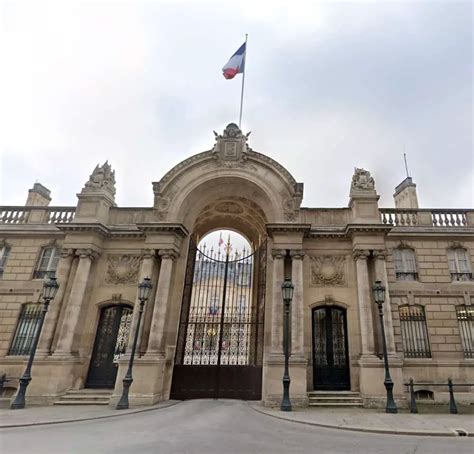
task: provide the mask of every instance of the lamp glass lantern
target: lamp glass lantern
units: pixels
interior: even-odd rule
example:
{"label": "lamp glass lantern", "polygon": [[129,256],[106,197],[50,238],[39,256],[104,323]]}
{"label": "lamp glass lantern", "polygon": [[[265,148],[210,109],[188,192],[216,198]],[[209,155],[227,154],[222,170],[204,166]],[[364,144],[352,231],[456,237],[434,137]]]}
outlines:
{"label": "lamp glass lantern", "polygon": [[384,303],[385,301],[385,294],[386,288],[382,285],[381,281],[376,281],[374,286],[373,287],[373,292],[375,303],[379,305]]}
{"label": "lamp glass lantern", "polygon": [[289,279],[285,279],[282,285],[282,288],[283,300],[287,301],[292,300],[294,292],[294,286],[291,280]]}
{"label": "lamp glass lantern", "polygon": [[48,280],[44,282],[43,287],[42,296],[44,300],[48,300],[49,301],[53,300],[56,295],[59,288],[59,283],[58,285],[57,280],[54,276],[48,279]]}
{"label": "lamp glass lantern", "polygon": [[150,292],[152,288],[151,279],[147,277],[139,284],[139,299],[142,301],[148,300]]}

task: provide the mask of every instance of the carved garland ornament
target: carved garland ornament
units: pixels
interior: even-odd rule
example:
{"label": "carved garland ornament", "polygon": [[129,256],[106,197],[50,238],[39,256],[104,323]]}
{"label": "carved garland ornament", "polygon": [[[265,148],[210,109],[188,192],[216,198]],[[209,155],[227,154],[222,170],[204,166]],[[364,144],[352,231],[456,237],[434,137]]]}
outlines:
{"label": "carved garland ornament", "polygon": [[105,284],[134,284],[138,282],[139,269],[142,257],[138,255],[108,255],[107,268],[105,278]]}
{"label": "carved garland ornament", "polygon": [[343,286],[346,284],[345,273],[345,268],[346,256],[333,256],[325,255],[323,256],[314,256],[310,257],[311,261],[311,284],[315,286]]}

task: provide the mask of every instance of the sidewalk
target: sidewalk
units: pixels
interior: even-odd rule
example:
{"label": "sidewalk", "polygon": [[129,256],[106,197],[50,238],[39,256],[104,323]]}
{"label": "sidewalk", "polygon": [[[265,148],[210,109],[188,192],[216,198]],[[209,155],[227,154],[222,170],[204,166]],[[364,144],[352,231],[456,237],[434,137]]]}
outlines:
{"label": "sidewalk", "polygon": [[112,409],[106,406],[93,405],[89,406],[58,406],[36,407],[30,407],[20,410],[0,409],[0,429],[5,428],[21,427],[74,422],[117,417],[129,414],[139,413],[162,409],[175,405],[180,402],[171,400],[151,406],[131,408],[127,410],[120,410]]}
{"label": "sidewalk", "polygon": [[293,422],[328,428],[386,434],[434,436],[467,436],[474,437],[474,414],[449,414],[446,407],[446,413],[434,413],[412,414],[405,409],[401,410],[399,414],[387,414],[381,409],[345,408],[341,409],[321,408],[314,408],[296,409],[291,412],[283,412],[276,408],[269,408],[256,403],[250,403],[249,406],[258,412],[269,416]]}

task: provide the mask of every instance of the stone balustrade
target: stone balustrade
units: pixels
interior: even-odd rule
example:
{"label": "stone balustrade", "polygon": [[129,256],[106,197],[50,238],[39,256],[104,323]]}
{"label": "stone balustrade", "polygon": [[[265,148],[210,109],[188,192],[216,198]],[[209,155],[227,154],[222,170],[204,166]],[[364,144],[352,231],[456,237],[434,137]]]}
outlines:
{"label": "stone balustrade", "polygon": [[72,222],[73,220],[76,208],[74,207],[34,207],[2,206],[0,209],[0,224],[8,224],[12,225],[25,224],[45,224],[68,223]]}
{"label": "stone balustrade", "polygon": [[404,209],[382,208],[380,210],[381,222],[386,225],[391,225],[397,227],[409,227],[420,226],[453,228],[474,226],[474,210],[452,209]]}

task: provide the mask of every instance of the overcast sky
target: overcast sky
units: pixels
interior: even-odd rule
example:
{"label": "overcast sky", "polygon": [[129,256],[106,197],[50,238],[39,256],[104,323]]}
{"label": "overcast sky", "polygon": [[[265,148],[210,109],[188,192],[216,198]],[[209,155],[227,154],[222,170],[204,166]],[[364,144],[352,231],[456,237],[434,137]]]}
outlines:
{"label": "overcast sky", "polygon": [[213,148],[213,129],[220,132],[228,122],[238,122],[241,75],[232,80],[223,79],[221,68],[249,34],[243,124],[243,132],[252,131],[249,146],[281,162],[304,187],[303,207],[347,207],[350,182],[355,166],[369,169],[375,178],[381,206],[393,207],[393,189],[405,176],[402,152],[406,151],[422,207],[474,207],[472,44],[473,19],[471,2],[434,1],[320,2],[237,1],[233,2],[167,1],[1,1],[0,35],[0,204],[24,205],[28,190],[37,180],[52,191],[53,205],[75,205],[80,191],[96,164],[109,160],[116,172],[117,188],[116,203],[120,206],[152,206],[152,181],[157,181],[173,166],[193,154]]}

